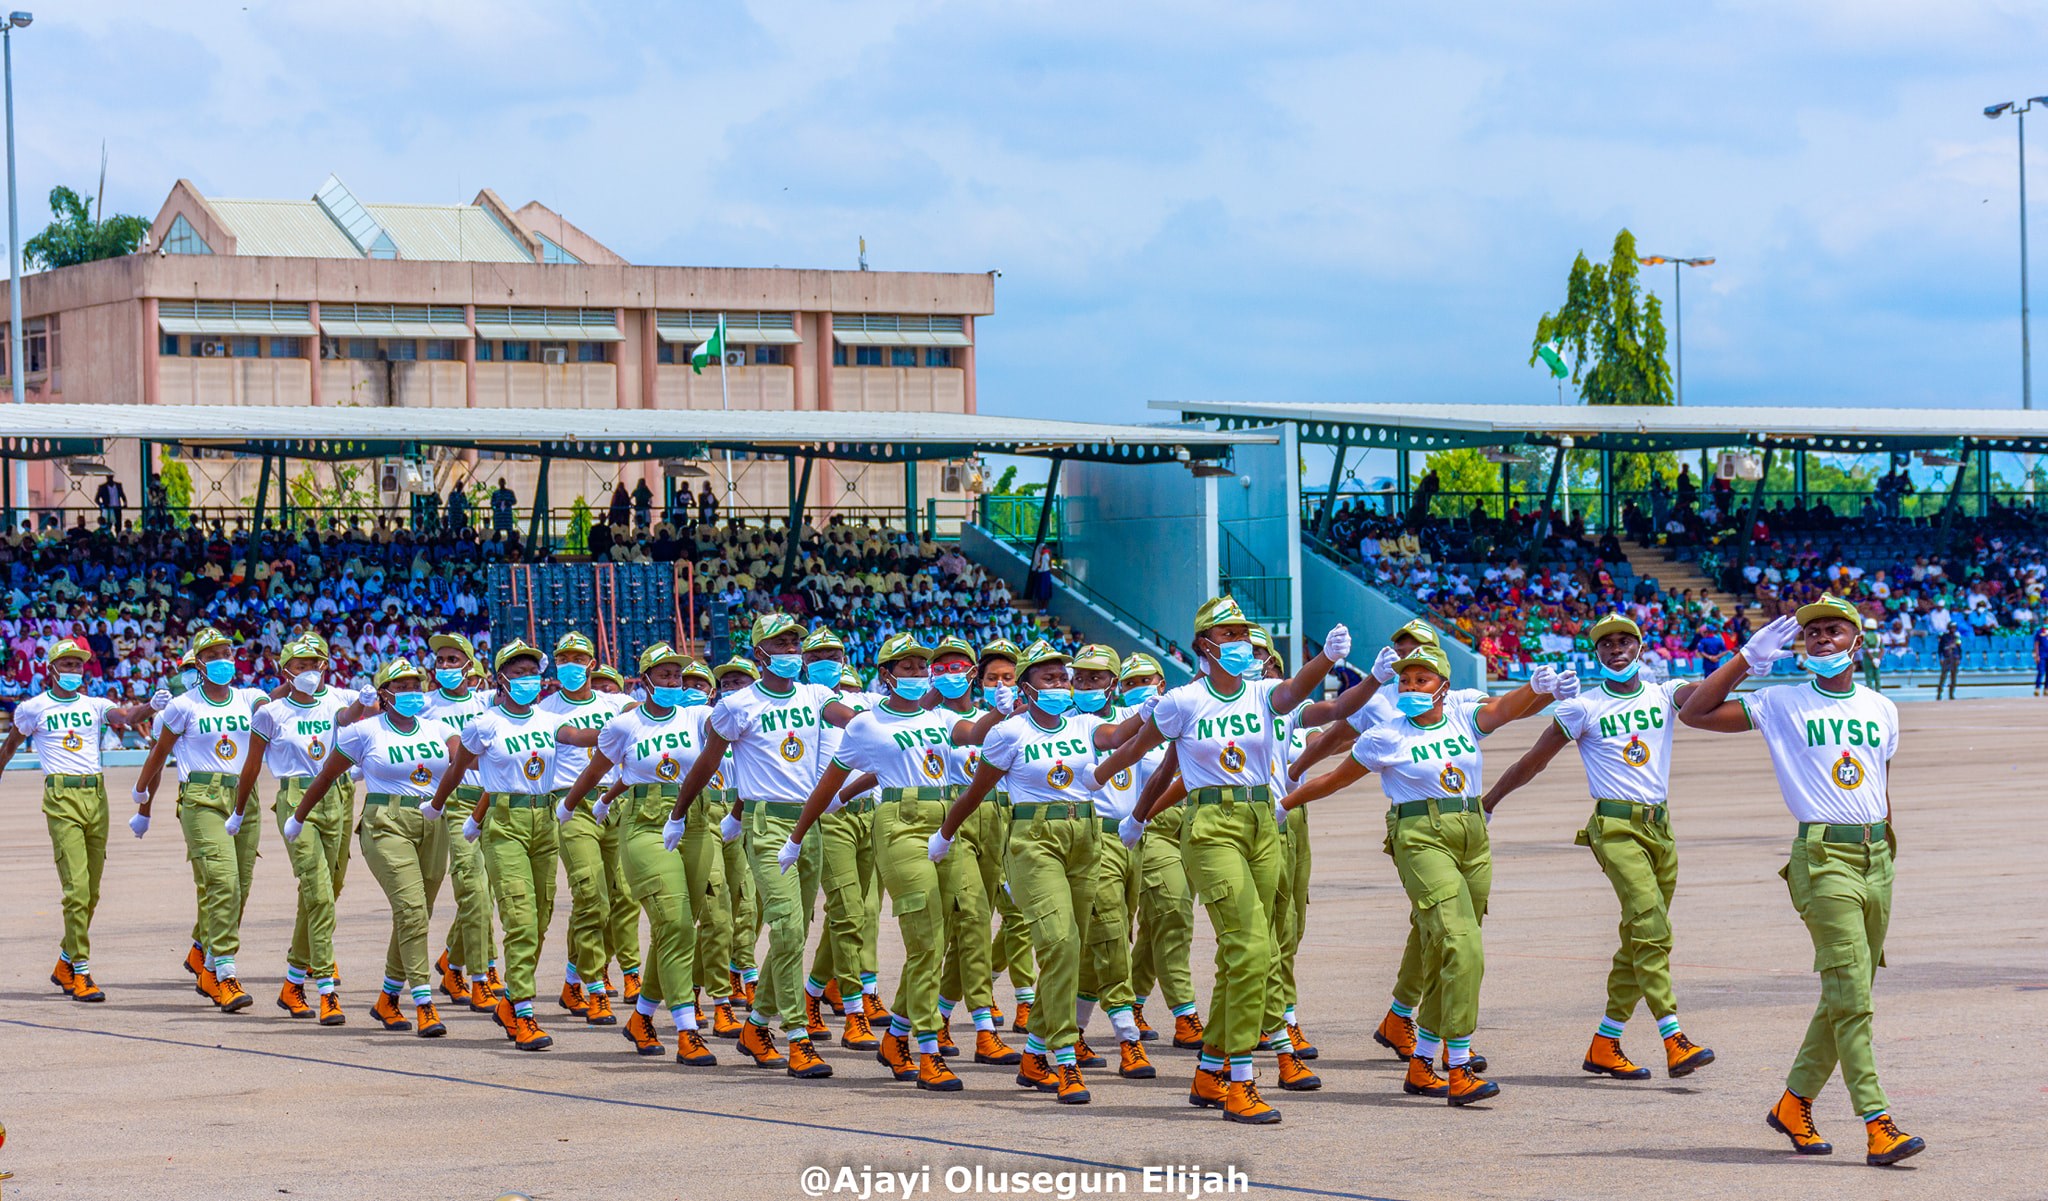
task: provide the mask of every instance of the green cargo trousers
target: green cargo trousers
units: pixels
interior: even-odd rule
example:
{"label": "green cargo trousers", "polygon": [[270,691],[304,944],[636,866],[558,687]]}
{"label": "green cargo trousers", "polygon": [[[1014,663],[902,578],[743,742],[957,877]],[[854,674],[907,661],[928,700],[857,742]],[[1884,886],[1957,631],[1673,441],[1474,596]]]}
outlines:
{"label": "green cargo trousers", "polygon": [[1787,1081],[1787,1089],[1809,1099],[1818,1095],[1838,1065],[1856,1111],[1865,1118],[1889,1107],[1876,1073],[1872,1036],[1873,1012],[1872,987],[1876,969],[1884,965],[1883,946],[1888,927],[1894,874],[1893,853],[1880,828],[1877,840],[1866,843],[1823,842],[1820,826],[1810,826],[1792,845],[1790,859],[1784,872],[1793,904],[1804,922],[1815,949],[1814,970],[1821,976],[1821,997]]}
{"label": "green cargo trousers", "polygon": [[1294,893],[1298,843],[1295,819],[1302,811],[1298,809],[1288,817],[1287,823],[1276,831],[1280,862],[1274,890],[1267,907],[1274,950],[1260,1023],[1262,1035],[1279,1031],[1284,1027],[1291,979],[1291,947],[1298,946]]}
{"label": "green cargo trousers", "polygon": [[662,831],[675,802],[673,792],[665,797],[658,785],[634,790],[622,796],[608,819],[621,827],[625,888],[646,914],[649,928],[648,954],[641,975],[641,996],[651,1002],[680,1005],[692,1003],[697,974],[695,965],[696,929],[692,890],[684,855],[666,850]]}
{"label": "green cargo trousers", "polygon": [[[694,985],[716,1000],[730,995],[727,971],[732,951],[732,928],[731,899],[717,826],[725,811],[700,799],[686,810],[685,833],[680,845],[696,928],[693,955]],[[648,795],[661,796],[672,811],[674,796],[672,785],[664,796],[659,785],[640,785],[622,796],[621,804],[632,799],[644,804]],[[643,971],[643,991],[649,983]]]}
{"label": "green cargo trousers", "polygon": [[804,905],[798,872],[783,873],[777,860],[781,848],[789,839],[802,807],[800,803],[747,801],[744,808],[742,843],[755,881],[761,921],[768,931],[768,953],[760,971],[753,1011],[757,1024],[772,1025],[778,1018],[786,1036],[807,1037],[804,980],[804,959],[811,913]]}
{"label": "green cargo trousers", "polygon": [[470,976],[481,976],[497,958],[491,910],[492,898],[480,840],[475,845],[460,836],[460,830],[483,795],[480,788],[462,784],[451,794],[442,820],[450,830],[448,876],[455,906],[445,943],[451,965],[461,965]]}
{"label": "green cargo trousers", "polygon": [[909,1023],[914,1036],[937,1036],[944,1027],[938,1005],[946,937],[946,915],[949,899],[967,883],[963,869],[949,857],[935,864],[929,857],[929,840],[939,829],[948,808],[948,790],[942,787],[884,788],[874,815],[874,849],[880,880],[901,933],[906,954],[891,1011]]}
{"label": "green cargo trousers", "polygon": [[1282,856],[1268,787],[1255,788],[1197,789],[1190,796],[1183,832],[1182,855],[1189,882],[1205,909],[1217,941],[1210,1016],[1205,1024],[1206,1044],[1230,1056],[1251,1055],[1260,1037],[1275,950],[1266,900],[1275,894]]}
{"label": "green cargo trousers", "polygon": [[[284,845],[297,885],[297,905],[287,964],[320,979],[338,975],[334,952],[337,904],[349,855],[350,837],[355,825],[352,795],[345,795],[339,787],[333,787],[308,814],[299,838]],[[310,776],[280,779],[272,811],[281,834],[286,819],[292,816],[310,781]]]}
{"label": "green cargo trousers", "polygon": [[443,820],[427,820],[418,809],[427,798],[367,793],[358,834],[364,861],[384,892],[393,914],[384,975],[414,988],[431,984],[430,916],[447,868],[447,829]]}
{"label": "green cargo trousers", "polygon": [[1012,825],[1004,869],[1039,971],[1036,998],[1027,1030],[1051,1051],[1075,1044],[1079,1035],[1076,1019],[1081,965],[1093,903],[1101,828],[1091,805],[1085,801],[1066,804],[1029,803],[1012,807]]}
{"label": "green cargo trousers", "polygon": [[1156,985],[1169,1009],[1196,1003],[1190,964],[1193,933],[1193,899],[1181,853],[1181,838],[1187,807],[1179,803],[1150,820],[1138,848],[1141,884],[1139,896],[1138,925],[1132,964],[1132,982],[1135,996],[1149,996]]}
{"label": "green cargo trousers", "polygon": [[50,837],[61,894],[63,922],[62,951],[71,963],[89,963],[89,927],[99,900],[110,821],[108,802],[102,776],[46,775],[44,783],[42,809]]}
{"label": "green cargo trousers", "polygon": [[1139,880],[1136,851],[1125,847],[1118,837],[1116,819],[1099,820],[1101,835],[1097,841],[1097,859],[1087,925],[1087,935],[1078,984],[1078,999],[1098,1001],[1105,1012],[1129,1010],[1136,997],[1131,983],[1131,918],[1136,909]]}
{"label": "green cargo trousers", "polygon": [[[961,824],[947,860],[958,862],[954,870],[962,885],[951,893],[945,916],[947,950],[939,984],[942,997],[964,1004],[970,1010],[989,1008],[993,1003],[993,912],[1003,883],[1003,857],[1010,820],[1006,809],[985,801]],[[958,786],[948,789],[948,805],[965,789]]]}
{"label": "green cargo trousers", "polygon": [[[869,917],[877,902],[872,882],[876,879],[875,800],[855,800],[815,822],[818,851],[817,884],[824,897],[824,927],[810,971],[811,979],[823,983],[837,977],[843,999],[856,999],[863,989],[860,975],[872,955]],[[805,854],[811,853],[807,836]]]}
{"label": "green cargo trousers", "polygon": [[1284,981],[1284,1007],[1291,1009],[1298,1005],[1298,989],[1296,975],[1296,960],[1299,947],[1305,935],[1312,860],[1310,828],[1305,809],[1298,809],[1289,815],[1289,825],[1294,845],[1294,855],[1291,867],[1292,884],[1290,897],[1293,911],[1288,940],[1278,948],[1282,961],[1282,977]]}
{"label": "green cargo trousers", "polygon": [[[1416,918],[1416,912],[1411,901],[1408,929],[1391,996],[1397,1002],[1414,1010],[1419,1009],[1425,989],[1423,937]],[[1390,857],[1395,856],[1394,843],[1397,821],[1391,805],[1386,814],[1386,835],[1382,850]]]}
{"label": "green cargo trousers", "polygon": [[493,794],[485,827],[480,842],[503,933],[505,957],[504,981],[510,1001],[529,1001],[535,999],[538,958],[554,911],[558,854],[557,834],[552,795]]}
{"label": "green cargo trousers", "polygon": [[1410,900],[1423,945],[1423,994],[1417,1014],[1418,1025],[1447,1039],[1469,1037],[1476,1028],[1484,963],[1481,930],[1491,886],[1490,846],[1483,817],[1479,812],[1440,813],[1433,798],[1426,813],[1397,820],[1393,841],[1396,866]]}
{"label": "green cargo trousers", "polygon": [[[559,857],[567,878],[572,906],[567,929],[568,960],[587,983],[600,980],[608,959],[605,935],[610,913],[611,899],[602,847],[602,831],[585,804],[557,828]],[[560,801],[561,793],[553,794],[553,801]]]}
{"label": "green cargo trousers", "polygon": [[732,793],[724,790],[715,796],[708,790],[692,805],[693,809],[703,807],[708,800],[716,802],[706,813],[706,823],[714,837],[720,837],[720,851],[729,892],[731,921],[728,939],[730,949],[729,970],[754,970],[758,966],[757,950],[762,924],[759,896],[751,863],[747,857],[744,834],[728,843],[718,834],[720,825],[735,803]]}
{"label": "green cargo trousers", "polygon": [[626,875],[623,850],[626,826],[622,815],[614,808],[601,828],[600,847],[603,855],[609,904],[602,927],[607,960],[599,965],[601,976],[606,963],[616,962],[623,973],[638,973],[642,965],[640,938],[642,906],[634,896]]}
{"label": "green cargo trousers", "polygon": [[192,939],[214,960],[234,960],[240,951],[239,925],[253,875],[261,826],[260,820],[245,820],[240,836],[229,837],[224,824],[232,809],[237,778],[224,773],[194,772],[179,788],[177,812],[195,882],[199,908]]}
{"label": "green cargo trousers", "polygon": [[1602,816],[1597,810],[1574,841],[1590,848],[1614,890],[1620,905],[1619,944],[1607,977],[1607,1019],[1625,1023],[1641,1000],[1655,1019],[1674,1015],[1677,1007],[1669,968],[1674,936],[1669,915],[1677,878],[1677,855],[1667,816],[1662,807],[1632,805],[1632,817]]}
{"label": "green cargo trousers", "polygon": [[1002,813],[1004,876],[994,902],[995,912],[1000,923],[992,940],[991,951],[992,973],[1007,973],[1013,991],[1033,990],[1036,979],[1036,967],[1028,932],[1016,899],[1007,884],[1007,852],[1011,825],[1009,797],[1003,792],[991,792],[984,804],[995,804]]}

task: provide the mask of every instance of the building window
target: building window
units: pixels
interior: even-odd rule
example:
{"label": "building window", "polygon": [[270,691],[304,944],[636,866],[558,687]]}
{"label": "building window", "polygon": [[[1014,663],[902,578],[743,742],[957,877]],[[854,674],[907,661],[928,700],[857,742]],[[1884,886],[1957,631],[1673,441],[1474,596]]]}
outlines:
{"label": "building window", "polygon": [[915,348],[900,347],[890,349],[890,366],[895,367],[917,367],[917,352]]}
{"label": "building window", "polygon": [[392,339],[386,341],[386,357],[393,361],[415,361],[418,357],[418,343],[411,339]]}
{"label": "building window", "polygon": [[477,361],[482,362],[492,361],[494,357],[494,344],[486,340],[476,340],[475,345],[475,353]]}
{"label": "building window", "polygon": [[533,358],[533,342],[518,340],[516,341],[502,341],[498,344],[500,359],[507,362],[530,362]]}
{"label": "building window", "polygon": [[608,361],[606,344],[601,342],[580,342],[576,344],[575,361],[579,363],[603,363]]}
{"label": "building window", "polygon": [[46,320],[35,320],[28,323],[25,330],[25,356],[28,374],[32,375],[49,371],[52,359],[50,339]]}
{"label": "building window", "polygon": [[176,216],[166,232],[162,248],[166,254],[209,255],[213,253],[207,243],[200,237],[183,214]]}
{"label": "building window", "polygon": [[269,338],[268,352],[270,358],[299,358],[303,352],[303,344],[298,336],[282,336]]}
{"label": "building window", "polygon": [[160,353],[165,356],[180,356],[181,348],[179,335],[164,332],[161,336]]}
{"label": "building window", "polygon": [[883,366],[882,348],[874,346],[860,346],[855,348],[855,366]]}
{"label": "building window", "polygon": [[952,349],[947,347],[930,347],[925,349],[925,367],[953,367]]}
{"label": "building window", "polygon": [[784,361],[784,347],[776,344],[761,344],[748,347],[750,363],[762,365],[782,365]]}
{"label": "building window", "polygon": [[848,357],[846,349],[844,345],[835,345],[833,352],[833,365],[845,367],[848,363]]}
{"label": "building window", "polygon": [[238,335],[228,338],[229,352],[232,357],[241,358],[261,358],[261,339],[254,336]]}
{"label": "building window", "polygon": [[433,361],[452,361],[460,358],[459,342],[454,339],[427,339],[422,342],[422,358]]}
{"label": "building window", "polygon": [[657,347],[657,363],[672,365],[677,361],[675,344],[663,340]]}
{"label": "building window", "polygon": [[363,338],[351,338],[346,340],[346,357],[353,360],[375,360],[377,356],[377,345],[375,339]]}

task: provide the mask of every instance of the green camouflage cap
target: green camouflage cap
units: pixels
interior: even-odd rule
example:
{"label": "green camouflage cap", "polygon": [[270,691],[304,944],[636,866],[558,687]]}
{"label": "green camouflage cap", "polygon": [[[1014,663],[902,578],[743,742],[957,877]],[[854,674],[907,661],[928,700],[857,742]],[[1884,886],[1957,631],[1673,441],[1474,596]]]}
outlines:
{"label": "green camouflage cap", "polygon": [[373,677],[373,685],[377,688],[382,688],[395,681],[407,679],[418,681],[424,680],[423,673],[406,658],[401,656],[387,660],[379,666]]}
{"label": "green camouflage cap", "polygon": [[1146,675],[1164,675],[1162,668],[1156,659],[1148,654],[1134,653],[1123,661],[1119,674],[1119,680],[1125,680]]}
{"label": "green camouflage cap", "polygon": [[1392,666],[1396,674],[1408,666],[1424,666],[1447,681],[1450,677],[1450,668],[1447,657],[1439,647],[1431,645],[1422,645],[1396,660]]}
{"label": "green camouflage cap", "polygon": [[802,627],[794,618],[787,614],[777,612],[764,614],[756,618],[751,629],[750,644],[755,647],[782,634],[793,631],[801,632]]}
{"label": "green camouflage cap", "polygon": [[653,667],[666,663],[682,664],[686,670],[693,665],[689,657],[676,650],[667,643],[656,643],[643,651],[637,659],[637,669],[643,675]]}
{"label": "green camouflage cap", "polygon": [[[804,638],[800,649],[805,652],[825,650],[834,650],[845,651],[846,647],[838,635],[829,627],[821,627]],[[756,637],[756,643],[765,639]],[[775,636],[771,634],[766,637]]]}
{"label": "green camouflage cap", "polygon": [[1120,658],[1113,649],[1103,644],[1091,644],[1083,646],[1071,660],[1071,666],[1076,670],[1103,671],[1116,673],[1121,665]]}
{"label": "green camouflage cap", "polygon": [[1073,658],[1058,650],[1047,642],[1040,640],[1032,643],[1015,662],[1020,677],[1032,667],[1046,663],[1070,664]]}
{"label": "green camouflage cap", "polygon": [[496,652],[493,662],[494,670],[501,671],[513,659],[521,657],[529,657],[545,668],[548,657],[538,649],[515,637]]}
{"label": "green camouflage cap", "polygon": [[1249,626],[1253,624],[1233,598],[1226,595],[1213,598],[1201,605],[1197,612],[1195,620],[1195,632],[1199,634],[1217,626],[1230,625],[1242,625]]}
{"label": "green camouflage cap", "polygon": [[877,655],[877,664],[885,665],[904,658],[919,658],[929,660],[932,656],[932,652],[917,642],[915,636],[907,632],[894,635],[885,641]]}

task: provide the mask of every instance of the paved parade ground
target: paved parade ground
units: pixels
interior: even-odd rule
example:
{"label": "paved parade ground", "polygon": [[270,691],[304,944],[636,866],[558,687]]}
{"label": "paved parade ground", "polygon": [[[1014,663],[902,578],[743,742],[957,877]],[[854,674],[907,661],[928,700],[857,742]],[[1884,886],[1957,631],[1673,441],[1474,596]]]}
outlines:
{"label": "paved parade ground", "polygon": [[[444,1009],[451,1035],[436,1042],[375,1029],[368,1014],[389,925],[381,892],[358,861],[340,903],[339,949],[350,1024],[337,1030],[289,1020],[274,1006],[295,891],[275,828],[267,828],[239,962],[257,1006],[236,1017],[213,1012],[180,969],[195,902],[169,805],[140,845],[123,830],[131,768],[114,768],[115,832],[91,960],[108,1004],[72,1004],[46,982],[60,927],[34,772],[13,770],[0,787],[0,1153],[6,1198],[369,1197],[485,1201],[511,1189],[539,1198],[782,1198],[821,1194],[804,1168],[912,1171],[914,1196],[974,1196],[972,1171],[1119,1172],[1127,1195],[1144,1195],[1148,1164],[1242,1171],[1254,1197],[1503,1198],[2008,1198],[2048,1194],[2040,1030],[2048,1023],[2048,871],[2042,863],[2047,701],[2020,699],[1902,705],[1903,745],[1892,776],[1900,850],[1888,959],[1877,988],[1878,1066],[1900,1124],[1930,1148],[1897,1170],[1863,1167],[1863,1131],[1837,1081],[1815,1105],[1834,1157],[1800,1160],[1763,1124],[1819,993],[1809,944],[1776,874],[1793,833],[1759,738],[1678,733],[1672,789],[1681,860],[1674,966],[1684,1027],[1719,1060],[1686,1081],[1665,1080],[1654,1024],[1639,1010],[1623,1044],[1658,1077],[1637,1084],[1590,1077],[1578,1065],[1601,1009],[1617,914],[1606,879],[1572,836],[1590,808],[1575,755],[1567,754],[1502,808],[1492,827],[1496,866],[1478,1050],[1503,1094],[1464,1111],[1401,1094],[1399,1063],[1371,1041],[1406,933],[1407,905],[1381,846],[1383,802],[1375,785],[1312,805],[1315,867],[1308,932],[1300,953],[1302,1025],[1320,1048],[1321,1092],[1281,1094],[1262,1055],[1266,1096],[1285,1113],[1281,1126],[1242,1129],[1184,1103],[1194,1054],[1151,1043],[1161,1078],[1144,1083],[1088,1072],[1094,1103],[1074,1109],[1012,1086],[1012,1069],[960,1065],[968,1091],[945,1097],[890,1082],[872,1055],[825,1048],[839,1077],[818,1085],[747,1067],[720,1041],[721,1067],[701,1071],[634,1056],[616,1028],[586,1028],[555,1009],[569,894],[564,887],[543,959],[541,1018],[557,1045],[541,1055],[515,1052],[485,1015]],[[1536,735],[1532,720],[1487,740],[1489,781]],[[884,916],[883,982],[894,986],[898,938]],[[1207,923],[1198,917],[1197,976],[1206,1002]],[[1100,1014],[1093,1042],[1116,1052]]]}

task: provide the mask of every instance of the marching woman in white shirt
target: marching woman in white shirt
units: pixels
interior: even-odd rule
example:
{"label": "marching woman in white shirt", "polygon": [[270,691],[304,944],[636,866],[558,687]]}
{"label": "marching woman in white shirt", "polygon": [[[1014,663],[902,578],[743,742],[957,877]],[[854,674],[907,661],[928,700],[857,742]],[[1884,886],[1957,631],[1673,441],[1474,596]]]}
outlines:
{"label": "marching woman in white shirt", "polygon": [[[1566,698],[1577,694],[1577,677],[1540,668],[1530,683],[1487,701],[1448,702],[1442,697],[1451,674],[1447,658],[1438,647],[1422,645],[1395,661],[1402,718],[1373,727],[1355,741],[1349,758],[1328,773],[1299,785],[1283,804],[1290,811],[1376,773],[1392,807],[1394,859],[1423,937],[1423,987],[1416,1044],[1402,1088],[1412,1095],[1443,1097],[1456,1107],[1497,1095],[1499,1088],[1470,1067],[1470,1041],[1477,1024],[1484,963],[1480,924],[1486,912],[1492,873],[1490,849],[1480,803],[1483,774],[1480,740],[1506,723],[1538,712],[1554,695]],[[1433,1067],[1440,1043],[1448,1050],[1448,1076],[1439,1076]]]}
{"label": "marching woman in white shirt", "polygon": [[[1783,877],[1815,948],[1814,969],[1821,977],[1821,997],[1780,1099],[1767,1116],[1767,1125],[1785,1134],[1800,1154],[1831,1154],[1812,1120],[1812,1102],[1838,1067],[1866,1131],[1868,1164],[1891,1165],[1926,1149],[1923,1140],[1898,1130],[1877,1077],[1872,1040],[1872,988],[1889,922],[1896,845],[1888,788],[1888,765],[1898,746],[1899,720],[1894,702],[1854,681],[1854,655],[1863,642],[1860,614],[1846,601],[1826,595],[1767,625],[1687,697],[1679,715],[1686,724],[1720,733],[1762,732],[1785,803],[1798,824]],[[1798,644],[1810,682],[1761,688],[1736,702],[1727,698],[1746,673],[1763,675]]]}
{"label": "marching woman in white shirt", "polygon": [[[328,790],[352,767],[362,770],[365,790],[358,834],[363,858],[384,891],[392,911],[392,930],[381,989],[371,1013],[388,1030],[414,1029],[420,1038],[435,1038],[447,1033],[434,1005],[429,925],[433,906],[447,863],[446,831],[434,796],[449,768],[457,736],[454,727],[425,715],[424,674],[403,657],[387,660],[372,677],[381,714],[346,726],[282,830],[288,843],[301,838],[307,817],[319,808]],[[411,1024],[399,1009],[399,997],[409,990],[416,1012]]]}

